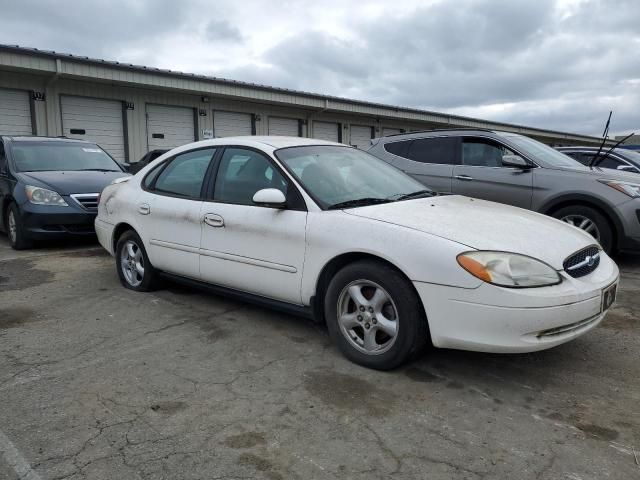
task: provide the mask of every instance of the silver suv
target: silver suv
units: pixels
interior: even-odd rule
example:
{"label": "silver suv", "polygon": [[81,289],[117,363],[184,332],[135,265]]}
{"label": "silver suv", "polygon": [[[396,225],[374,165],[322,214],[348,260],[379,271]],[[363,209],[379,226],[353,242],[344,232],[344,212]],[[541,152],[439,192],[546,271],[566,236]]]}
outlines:
{"label": "silver suv", "polygon": [[[478,129],[458,129],[454,130],[439,130],[393,135],[372,140],[369,152],[413,176],[427,186],[441,193],[459,194],[508,204],[550,215],[589,232],[602,246],[605,251],[640,251],[640,180],[637,174],[587,167],[550,147],[528,137],[512,133]],[[553,239],[549,239],[549,247],[553,248]]]}

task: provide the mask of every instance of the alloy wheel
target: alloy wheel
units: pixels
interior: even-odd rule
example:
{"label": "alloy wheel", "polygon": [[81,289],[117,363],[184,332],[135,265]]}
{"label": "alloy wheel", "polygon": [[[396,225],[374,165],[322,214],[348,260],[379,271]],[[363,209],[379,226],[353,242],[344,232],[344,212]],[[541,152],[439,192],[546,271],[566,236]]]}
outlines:
{"label": "alloy wheel", "polygon": [[389,350],[397,339],[399,324],[398,310],[389,293],[379,285],[371,281],[362,279],[352,282],[343,288],[339,296],[337,312],[340,331],[352,346],[359,351],[369,355],[381,354]]}
{"label": "alloy wheel", "polygon": [[16,244],[15,243],[17,239],[17,226],[15,217],[14,212],[10,210],[9,213],[8,219],[8,223],[9,237],[12,244]]}
{"label": "alloy wheel", "polygon": [[145,269],[144,262],[144,257],[141,249],[134,240],[128,240],[124,245],[121,251],[120,260],[120,266],[127,283],[134,287],[138,287],[142,282],[144,278]]}
{"label": "alloy wheel", "polygon": [[600,232],[597,226],[594,221],[589,218],[582,215],[573,215],[567,215],[561,218],[561,220],[569,224],[579,228],[590,234],[592,236],[600,243]]}

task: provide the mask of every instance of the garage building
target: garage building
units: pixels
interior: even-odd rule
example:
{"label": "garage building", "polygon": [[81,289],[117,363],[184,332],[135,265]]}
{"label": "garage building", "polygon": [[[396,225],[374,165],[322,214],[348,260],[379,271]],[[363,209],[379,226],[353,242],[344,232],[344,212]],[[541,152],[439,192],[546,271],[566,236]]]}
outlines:
{"label": "garage building", "polygon": [[197,75],[15,46],[0,45],[0,134],[65,136],[95,141],[120,162],[135,162],[150,150],[173,147],[208,138],[244,135],[276,135],[299,136],[335,141],[364,149],[368,147],[372,138],[404,132],[437,128],[477,128],[496,129],[525,134],[552,145],[584,144],[599,145],[600,138],[470,118],[410,108],[392,106]]}

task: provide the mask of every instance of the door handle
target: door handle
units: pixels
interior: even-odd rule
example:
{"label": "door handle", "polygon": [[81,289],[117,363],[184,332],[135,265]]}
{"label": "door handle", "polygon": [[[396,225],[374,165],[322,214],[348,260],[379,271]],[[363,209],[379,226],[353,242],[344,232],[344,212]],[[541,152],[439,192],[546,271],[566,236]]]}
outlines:
{"label": "door handle", "polygon": [[138,205],[138,212],[143,215],[147,215],[150,214],[150,207],[148,204],[144,203]]}
{"label": "door handle", "polygon": [[466,175],[456,175],[455,178],[459,180],[467,181],[471,181],[474,180],[473,177]]}
{"label": "door handle", "polygon": [[222,217],[220,215],[208,213],[204,215],[204,223],[212,227],[224,227],[224,221]]}

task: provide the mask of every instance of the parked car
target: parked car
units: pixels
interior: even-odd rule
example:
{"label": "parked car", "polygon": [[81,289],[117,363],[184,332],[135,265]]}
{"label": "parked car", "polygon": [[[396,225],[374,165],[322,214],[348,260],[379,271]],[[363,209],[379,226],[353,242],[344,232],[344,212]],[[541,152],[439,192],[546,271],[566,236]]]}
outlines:
{"label": "parked car", "polygon": [[399,168],[438,192],[458,194],[504,203],[553,216],[586,231],[596,239],[607,253],[623,250],[638,251],[640,247],[640,180],[636,174],[618,171],[591,169],[550,147],[528,137],[512,133],[477,129],[457,129],[429,131],[394,135],[373,140],[368,152]]}
{"label": "parked car", "polygon": [[548,348],[570,340],[596,327],[615,298],[619,269],[587,233],[548,217],[513,207],[460,196],[438,196],[401,171],[364,152],[348,146],[318,140],[283,137],[237,137],[204,141],[176,148],[151,163],[134,176],[104,189],[95,226],[100,243],[114,256],[118,275],[124,287],[137,291],[151,291],[160,276],[326,321],[332,338],[346,356],[356,363],[383,370],[397,366],[430,342],[439,347],[495,352],[527,352]]}
{"label": "parked car", "polygon": [[8,235],[11,246],[15,249],[29,248],[34,241],[68,237],[94,235],[94,220],[97,213],[98,197],[103,188],[114,180],[127,175],[119,164],[97,145],[89,142],[64,138],[0,136],[0,226]]}
{"label": "parked car", "polygon": [[640,173],[640,153],[635,151],[623,148],[616,148],[609,152],[609,147],[604,147],[600,151],[598,158],[594,160],[600,148],[594,147],[556,147],[557,150],[569,156],[584,165],[596,168],[619,170],[635,173]]}
{"label": "parked car", "polygon": [[128,171],[133,174],[137,173],[141,169],[148,164],[168,151],[168,149],[156,149],[150,151],[143,156],[137,163],[128,164]]}

